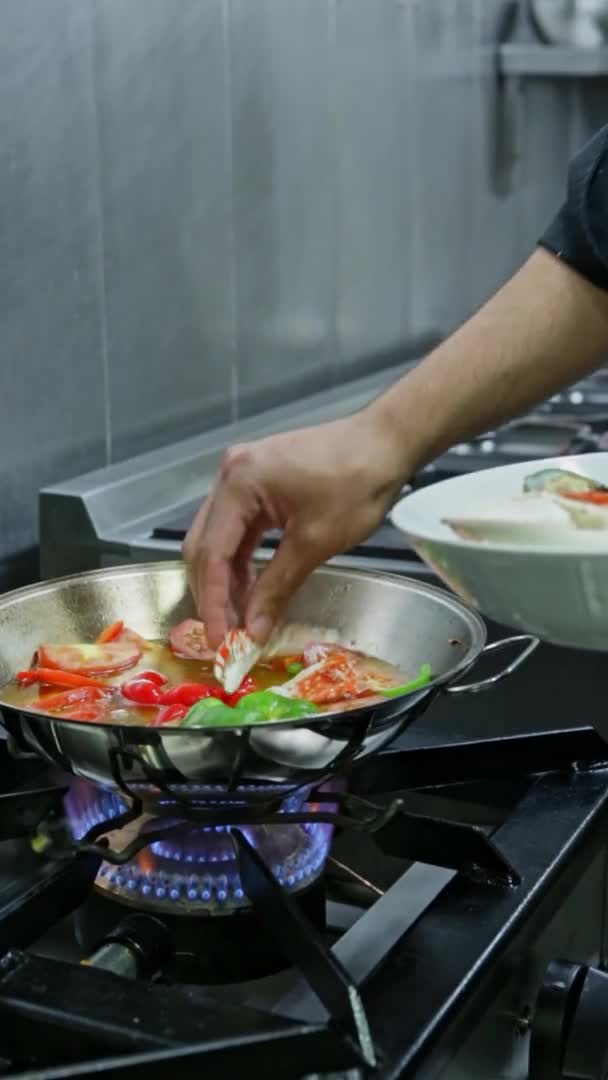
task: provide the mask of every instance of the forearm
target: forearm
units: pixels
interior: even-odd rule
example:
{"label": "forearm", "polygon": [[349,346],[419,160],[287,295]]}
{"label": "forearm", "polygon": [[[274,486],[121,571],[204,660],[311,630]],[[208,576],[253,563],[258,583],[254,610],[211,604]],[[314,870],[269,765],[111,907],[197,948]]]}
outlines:
{"label": "forearm", "polygon": [[475,316],[370,407],[367,415],[393,444],[400,474],[405,479],[451,446],[517,416],[563,386],[572,383],[601,363],[608,352],[608,293],[591,284],[556,257],[539,248],[525,265]]}

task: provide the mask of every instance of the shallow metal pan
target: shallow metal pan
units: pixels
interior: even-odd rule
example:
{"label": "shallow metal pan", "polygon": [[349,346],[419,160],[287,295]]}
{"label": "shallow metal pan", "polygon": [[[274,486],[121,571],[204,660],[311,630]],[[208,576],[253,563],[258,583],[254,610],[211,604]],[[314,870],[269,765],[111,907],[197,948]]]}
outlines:
{"label": "shallow metal pan", "polygon": [[[486,646],[486,627],[479,616],[445,591],[406,578],[325,568],[315,571],[293,600],[288,617],[296,621],[335,628],[348,644],[396,664],[408,676],[414,677],[423,663],[429,663],[435,676],[430,686],[409,695],[342,713],[245,728],[183,730],[70,722],[19,709],[0,697],[0,713],[14,752],[32,751],[77,775],[106,786],[138,794],[156,809],[173,793],[185,792],[206,802],[253,804],[281,791],[313,783],[384,747],[425,709],[439,689],[453,693],[477,692],[493,686],[522,663],[539,642],[526,634]],[[0,685],[7,683],[18,669],[27,666],[40,642],[93,641],[101,628],[119,618],[147,639],[165,639],[172,626],[194,612],[183,565],[165,562],[85,573],[21,589],[0,598]],[[457,683],[482,653],[517,644],[522,651],[503,670],[487,679],[465,685]]]}

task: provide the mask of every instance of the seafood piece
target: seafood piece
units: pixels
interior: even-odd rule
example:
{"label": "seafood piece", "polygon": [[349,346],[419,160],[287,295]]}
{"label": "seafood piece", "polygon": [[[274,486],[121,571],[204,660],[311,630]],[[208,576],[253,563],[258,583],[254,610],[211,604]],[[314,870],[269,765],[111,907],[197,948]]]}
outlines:
{"label": "seafood piece", "polygon": [[319,657],[285,684],[273,688],[275,693],[307,700],[319,705],[327,705],[336,702],[376,694],[397,686],[403,681],[399,672],[389,664],[349,649],[328,646],[324,643],[310,646],[304,655]]}
{"label": "seafood piece", "polygon": [[335,650],[303,670],[292,679],[280,686],[272,687],[274,692],[283,696],[305,699],[319,705],[331,704],[346,699],[352,699],[366,692],[365,682],[361,680],[349,653],[345,650]]}
{"label": "seafood piece", "polygon": [[551,544],[559,542],[560,538],[566,539],[571,529],[566,515],[555,498],[547,493],[535,492],[522,495],[516,495],[492,502],[468,507],[464,513],[443,518],[442,523],[448,526],[462,539],[469,541],[485,541],[503,543]]}
{"label": "seafood piece", "polygon": [[599,531],[608,529],[608,492],[603,502],[597,502],[578,494],[561,497],[555,499],[569,516],[572,524],[580,531]]}
{"label": "seafood piece", "polygon": [[227,632],[215,655],[214,670],[214,676],[223,687],[227,693],[234,693],[251,670],[259,660],[264,648],[254,641],[244,629],[234,629]]}
{"label": "seafood piece", "polygon": [[523,486],[524,493],[546,493],[554,495],[566,495],[570,493],[579,493],[595,491],[608,491],[606,486],[585,476],[570,471],[552,468],[541,470],[526,477]]}
{"label": "seafood piece", "polygon": [[302,654],[307,646],[317,638],[321,637],[329,642],[339,639],[336,631],[297,624],[290,625],[276,629],[265,646],[260,646],[252,640],[244,629],[229,630],[215,655],[214,672],[215,677],[228,693],[232,693],[238,688],[245,677],[260,660]]}
{"label": "seafood piece", "polygon": [[304,648],[302,655],[303,659],[304,667],[307,668],[328,656],[332,652],[336,651],[336,646],[334,642],[317,641],[313,641]]}
{"label": "seafood piece", "polygon": [[335,648],[339,640],[339,635],[335,630],[294,623],[276,628],[263,651],[262,659],[270,659],[276,657],[305,654],[307,649],[311,644],[322,641]]}

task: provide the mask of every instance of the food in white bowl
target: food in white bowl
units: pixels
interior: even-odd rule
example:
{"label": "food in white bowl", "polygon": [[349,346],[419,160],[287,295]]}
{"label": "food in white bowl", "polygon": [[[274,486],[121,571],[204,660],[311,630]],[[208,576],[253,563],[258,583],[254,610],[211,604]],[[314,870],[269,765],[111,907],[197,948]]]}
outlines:
{"label": "food in white bowl", "polygon": [[505,495],[501,498],[469,506],[457,516],[446,516],[443,520],[461,539],[476,542],[493,541],[510,543],[555,545],[567,541],[573,530],[608,530],[608,488],[599,481],[572,471],[553,468],[545,468],[524,476],[520,492]]}
{"label": "food in white bowl", "polygon": [[393,508],[391,520],[405,535],[407,542],[451,589],[490,618],[560,645],[608,651],[608,452],[522,463],[463,475],[411,493]]}

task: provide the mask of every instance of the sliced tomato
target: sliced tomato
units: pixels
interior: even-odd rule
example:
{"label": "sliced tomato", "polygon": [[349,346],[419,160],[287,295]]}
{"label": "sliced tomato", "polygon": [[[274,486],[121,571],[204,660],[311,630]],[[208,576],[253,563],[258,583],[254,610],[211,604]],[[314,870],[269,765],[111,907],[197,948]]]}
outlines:
{"label": "sliced tomato", "polygon": [[98,680],[70,671],[63,671],[57,669],[40,667],[16,673],[16,680],[23,685],[30,685],[37,683],[62,687],[96,687],[106,691],[110,689],[106,684]]}
{"label": "sliced tomato", "polygon": [[86,705],[76,705],[62,711],[57,715],[61,718],[83,722],[95,722],[102,723],[106,716],[106,710],[102,703],[98,704]]}
{"label": "sliced tomato", "polygon": [[67,707],[71,707],[79,703],[91,704],[107,699],[104,691],[97,687],[85,686],[57,692],[43,693],[29,706],[33,708],[45,711],[58,710]]}
{"label": "sliced tomato", "polygon": [[112,675],[134,666],[142,656],[140,647],[130,642],[114,642],[106,644],[40,645],[38,652],[40,667],[59,669],[85,675]]}
{"label": "sliced tomato", "polygon": [[98,688],[92,687],[81,687],[58,693],[43,694],[30,706],[33,710],[63,718],[87,722],[102,721],[106,716],[109,702],[108,695]]}
{"label": "sliced tomato", "polygon": [[187,619],[170,630],[170,646],[175,655],[190,659],[208,660],[214,658],[214,651],[209,649],[205,625],[200,620],[192,619]]}
{"label": "sliced tomato", "polygon": [[104,628],[97,638],[97,644],[103,644],[111,642],[119,639],[124,629],[124,623],[121,619]]}

